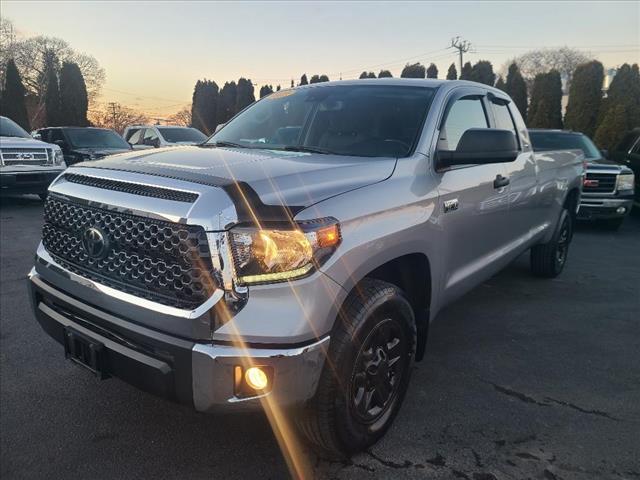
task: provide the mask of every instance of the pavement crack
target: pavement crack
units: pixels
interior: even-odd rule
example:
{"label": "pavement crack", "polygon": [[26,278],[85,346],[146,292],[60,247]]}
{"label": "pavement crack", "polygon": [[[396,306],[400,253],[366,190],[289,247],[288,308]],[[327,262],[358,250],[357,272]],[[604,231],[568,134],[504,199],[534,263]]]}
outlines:
{"label": "pavement crack", "polygon": [[605,412],[598,410],[588,410],[576,405],[572,403],[559,400],[549,397],[545,397],[545,400],[564,406],[571,408],[582,413],[599,416],[615,421],[620,421],[620,419],[613,416]]}
{"label": "pavement crack", "polygon": [[426,462],[437,467],[441,467],[446,465],[446,460],[443,456],[438,453],[437,452],[435,457],[431,459],[427,459]]}
{"label": "pavement crack", "polygon": [[383,459],[375,454],[370,450],[367,450],[367,454],[375,460],[387,467],[395,469],[405,469],[410,467],[414,464],[406,459],[402,464],[388,460]]}
{"label": "pavement crack", "polygon": [[475,463],[477,467],[484,467],[480,455],[473,449],[471,449],[471,451],[474,457]]}
{"label": "pavement crack", "polygon": [[620,419],[600,410],[588,410],[572,403],[559,400],[549,397],[545,397],[543,402],[535,398],[518,391],[490,382],[486,381],[484,382],[492,385],[495,390],[503,394],[519,400],[525,403],[546,407],[551,406],[552,403],[570,408],[585,414],[594,415],[609,419],[615,421],[621,421]]}
{"label": "pavement crack", "polygon": [[548,403],[541,402],[532,397],[525,394],[509,388],[496,384],[492,382],[486,382],[493,386],[495,390],[501,393],[517,399],[523,402],[528,403],[534,404],[540,406],[549,406]]}

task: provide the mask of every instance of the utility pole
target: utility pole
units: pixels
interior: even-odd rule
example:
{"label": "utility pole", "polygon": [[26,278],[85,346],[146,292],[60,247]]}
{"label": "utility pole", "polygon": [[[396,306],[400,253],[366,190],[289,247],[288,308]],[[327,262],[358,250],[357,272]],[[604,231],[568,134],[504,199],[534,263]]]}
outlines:
{"label": "utility pole", "polygon": [[115,102],[109,102],[108,105],[111,110],[112,116],[112,128],[115,129],[116,129],[116,109],[118,104]]}
{"label": "utility pole", "polygon": [[453,48],[458,50],[459,54],[460,66],[460,74],[462,73],[463,63],[463,54],[469,51],[471,47],[471,43],[465,40],[460,40],[459,36],[451,40],[451,44],[449,48]]}

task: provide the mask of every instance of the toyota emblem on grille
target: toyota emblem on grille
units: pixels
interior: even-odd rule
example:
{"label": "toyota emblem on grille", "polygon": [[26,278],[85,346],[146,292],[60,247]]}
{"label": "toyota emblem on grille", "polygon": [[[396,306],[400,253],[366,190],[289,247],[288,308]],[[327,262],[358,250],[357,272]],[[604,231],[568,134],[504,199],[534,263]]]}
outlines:
{"label": "toyota emblem on grille", "polygon": [[105,256],[108,248],[108,241],[102,231],[94,227],[86,229],[82,236],[82,243],[85,250],[90,257],[99,258]]}
{"label": "toyota emblem on grille", "polygon": [[34,155],[30,153],[18,153],[17,156],[18,159],[25,160],[32,160],[34,159]]}

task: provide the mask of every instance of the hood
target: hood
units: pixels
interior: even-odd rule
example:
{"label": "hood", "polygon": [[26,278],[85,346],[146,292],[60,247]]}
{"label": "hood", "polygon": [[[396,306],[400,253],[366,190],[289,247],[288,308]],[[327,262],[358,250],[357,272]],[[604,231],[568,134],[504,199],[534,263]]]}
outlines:
{"label": "hood", "polygon": [[103,157],[120,153],[130,152],[132,149],[124,148],[103,148],[98,147],[94,148],[72,148],[70,152],[88,156],[92,159],[102,158]]}
{"label": "hood", "polygon": [[391,176],[396,164],[396,158],[368,158],[255,149],[188,147],[171,147],[150,151],[138,151],[109,157],[103,160],[79,163],[73,166],[125,171],[160,176],[222,188],[228,193],[238,210],[239,217],[243,217],[243,206],[248,200],[254,210],[260,211],[262,219],[281,220],[284,211],[293,216],[302,209],[330,197],[385,180]]}
{"label": "hood", "polygon": [[30,138],[6,137],[2,136],[4,137],[0,137],[0,147],[3,148],[58,148],[53,145],[46,143],[42,141]]}
{"label": "hood", "polygon": [[595,172],[607,170],[608,171],[616,170],[619,172],[624,172],[629,171],[628,167],[612,160],[604,158],[597,159],[589,159],[587,163],[587,171]]}

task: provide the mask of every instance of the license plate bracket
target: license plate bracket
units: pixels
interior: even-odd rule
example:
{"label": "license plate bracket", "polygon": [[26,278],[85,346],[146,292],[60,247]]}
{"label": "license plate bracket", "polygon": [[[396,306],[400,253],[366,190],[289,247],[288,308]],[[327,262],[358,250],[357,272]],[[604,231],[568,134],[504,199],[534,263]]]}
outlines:
{"label": "license plate bracket", "polygon": [[65,327],[64,334],[64,339],[65,357],[75,363],[90,371],[100,379],[105,379],[109,377],[106,371],[106,358],[104,345],[88,336],[69,327]]}

